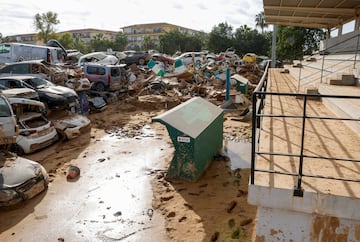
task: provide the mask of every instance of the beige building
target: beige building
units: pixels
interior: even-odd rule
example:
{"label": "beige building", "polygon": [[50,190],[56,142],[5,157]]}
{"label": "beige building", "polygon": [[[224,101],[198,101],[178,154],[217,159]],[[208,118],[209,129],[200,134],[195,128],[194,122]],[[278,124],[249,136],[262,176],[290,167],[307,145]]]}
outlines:
{"label": "beige building", "polygon": [[156,45],[159,45],[159,37],[169,31],[177,29],[181,32],[186,33],[192,35],[199,32],[199,31],[167,23],[152,23],[148,24],[139,24],[127,26],[121,28],[128,37],[128,49],[133,49],[139,46],[140,50],[145,36],[149,36],[153,40]]}
{"label": "beige building", "polygon": [[[179,26],[166,23],[152,23],[148,24],[139,24],[127,26],[120,28],[119,31],[123,31],[128,37],[128,49],[141,48],[143,40],[145,36],[149,36],[153,40],[156,45],[159,45],[159,37],[167,32],[172,30],[177,29],[181,32],[186,33],[192,35],[199,32],[199,31]],[[115,40],[116,34],[119,32],[113,31],[103,30],[97,29],[87,28],[89,29],[84,29],[70,30],[57,33],[59,34],[70,33],[74,39],[78,37],[86,43],[89,43],[92,38],[99,34],[101,34],[106,38],[112,41]],[[36,40],[36,32],[31,34],[23,34],[8,36],[10,38],[10,42],[19,42],[29,44],[42,44],[42,42]]]}
{"label": "beige building", "polygon": [[[114,31],[96,29],[89,28],[87,29],[70,30],[68,31],[58,32],[58,34],[70,33],[74,39],[78,37],[86,43],[89,43],[91,39],[95,36],[99,34],[101,34],[106,38],[110,40],[114,40],[118,32]],[[19,42],[29,44],[42,44],[42,42],[37,40],[36,37],[36,33],[31,33],[33,34],[22,34],[10,36],[7,37],[10,38],[10,42]]]}

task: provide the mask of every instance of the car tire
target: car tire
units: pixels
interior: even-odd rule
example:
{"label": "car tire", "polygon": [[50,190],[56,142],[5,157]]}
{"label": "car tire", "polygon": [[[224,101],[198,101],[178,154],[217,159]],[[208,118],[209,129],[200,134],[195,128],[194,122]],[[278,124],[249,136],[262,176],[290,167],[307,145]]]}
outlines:
{"label": "car tire", "polygon": [[145,59],[141,58],[138,60],[139,65],[144,65],[145,63]]}
{"label": "car tire", "polygon": [[15,153],[19,156],[20,156],[25,154],[24,150],[17,144],[14,144],[11,149],[11,151]]}
{"label": "car tire", "polygon": [[95,84],[94,88],[95,90],[100,92],[105,91],[105,85],[103,83],[99,82]]}

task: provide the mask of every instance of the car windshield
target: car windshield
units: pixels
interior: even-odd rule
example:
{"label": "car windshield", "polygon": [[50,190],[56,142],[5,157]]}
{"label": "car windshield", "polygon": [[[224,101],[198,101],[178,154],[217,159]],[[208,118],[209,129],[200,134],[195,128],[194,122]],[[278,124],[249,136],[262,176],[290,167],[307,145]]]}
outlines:
{"label": "car windshield", "polygon": [[3,97],[0,97],[0,117],[7,117],[11,116],[11,113],[10,108],[8,104]]}
{"label": "car windshield", "polygon": [[27,83],[33,87],[36,88],[41,88],[49,86],[51,86],[55,85],[50,82],[44,79],[38,78],[34,78],[32,79],[26,80],[26,84]]}

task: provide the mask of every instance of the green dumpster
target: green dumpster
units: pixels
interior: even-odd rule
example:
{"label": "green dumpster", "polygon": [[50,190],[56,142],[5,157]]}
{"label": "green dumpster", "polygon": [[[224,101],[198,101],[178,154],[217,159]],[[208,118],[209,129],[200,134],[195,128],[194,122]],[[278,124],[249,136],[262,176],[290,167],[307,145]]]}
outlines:
{"label": "green dumpster", "polygon": [[249,80],[244,77],[238,74],[235,74],[231,76],[232,77],[230,78],[235,80],[237,85],[237,89],[240,93],[245,94],[249,93],[248,92]]}
{"label": "green dumpster", "polygon": [[167,178],[185,179],[183,180],[195,181],[200,177],[210,164],[214,156],[222,149],[223,133],[223,110],[219,107],[200,97],[195,97],[179,105],[152,119],[153,122],[159,122],[165,125],[167,129],[175,149],[174,155],[167,173]]}

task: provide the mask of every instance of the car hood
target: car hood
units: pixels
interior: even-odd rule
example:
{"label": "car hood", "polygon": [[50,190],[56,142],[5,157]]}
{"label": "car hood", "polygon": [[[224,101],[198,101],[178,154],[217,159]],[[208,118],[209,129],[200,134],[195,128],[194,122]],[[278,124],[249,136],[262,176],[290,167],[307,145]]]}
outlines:
{"label": "car hood", "polygon": [[28,98],[32,99],[33,98],[38,98],[38,96],[37,92],[29,88],[12,88],[10,89],[2,90],[2,93],[9,98],[13,97]]}
{"label": "car hood", "polygon": [[72,89],[67,87],[61,86],[48,86],[44,87],[37,90],[45,93],[49,93],[61,95],[77,96],[76,92]]}
{"label": "car hood", "polygon": [[22,157],[14,156],[5,156],[2,154],[0,154],[0,189],[5,189],[12,188],[24,183],[30,179],[37,177],[42,173],[48,180],[48,176],[44,168],[38,163],[34,161],[29,160]]}
{"label": "car hood", "polygon": [[73,115],[65,117],[61,119],[53,120],[54,123],[56,128],[63,129],[64,129],[69,126],[84,127],[90,124],[90,121],[86,116],[78,114],[73,114]]}

